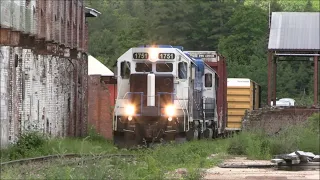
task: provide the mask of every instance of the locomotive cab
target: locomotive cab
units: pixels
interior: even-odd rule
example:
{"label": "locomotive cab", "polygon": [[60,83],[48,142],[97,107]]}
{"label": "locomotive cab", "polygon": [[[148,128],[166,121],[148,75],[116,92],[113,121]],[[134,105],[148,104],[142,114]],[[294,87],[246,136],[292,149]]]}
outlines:
{"label": "locomotive cab", "polygon": [[189,140],[203,138],[213,138],[218,126],[217,123],[217,113],[216,102],[217,92],[216,81],[218,77],[215,71],[208,66],[201,58],[195,59],[178,48],[170,46],[148,46],[131,48],[117,59],[117,97],[113,120],[113,131],[114,143],[121,147],[129,147],[137,145],[142,145],[151,142],[179,140]]}
{"label": "locomotive cab", "polygon": [[123,143],[128,146],[133,143],[138,144],[142,142],[148,142],[164,140],[173,140],[188,129],[188,91],[190,72],[188,72],[190,68],[190,60],[183,52],[178,49],[170,47],[137,47],[129,50],[120,57],[117,62],[118,80],[118,92],[114,114],[113,126],[115,143]]}

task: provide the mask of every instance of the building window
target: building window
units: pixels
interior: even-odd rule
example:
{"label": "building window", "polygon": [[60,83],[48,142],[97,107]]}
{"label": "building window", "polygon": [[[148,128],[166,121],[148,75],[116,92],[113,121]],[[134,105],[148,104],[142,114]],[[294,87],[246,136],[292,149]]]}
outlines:
{"label": "building window", "polygon": [[26,0],[26,6],[27,8],[30,4],[30,1],[32,0]]}
{"label": "building window", "polygon": [[205,87],[212,87],[212,74],[210,73],[206,73],[205,76]]}
{"label": "building window", "polygon": [[152,64],[150,63],[136,63],[135,71],[138,72],[151,72],[152,70]]}
{"label": "building window", "polygon": [[172,72],[173,70],[173,64],[171,63],[157,63],[156,66],[156,71],[159,72]]}
{"label": "building window", "polygon": [[123,79],[129,79],[131,73],[130,66],[130,62],[124,61],[125,62],[121,62],[121,72],[120,74]]}
{"label": "building window", "polygon": [[180,62],[178,65],[178,75],[179,79],[187,79],[187,63],[185,62]]}

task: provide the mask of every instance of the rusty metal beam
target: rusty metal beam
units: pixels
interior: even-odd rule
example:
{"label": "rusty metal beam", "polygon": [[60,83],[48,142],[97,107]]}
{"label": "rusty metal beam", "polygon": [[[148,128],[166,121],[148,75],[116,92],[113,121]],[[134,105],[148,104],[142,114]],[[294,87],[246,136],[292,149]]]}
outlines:
{"label": "rusty metal beam", "polygon": [[314,105],[317,106],[318,104],[318,74],[319,76],[318,71],[318,56],[314,56]]}
{"label": "rusty metal beam", "polygon": [[21,33],[20,38],[19,46],[23,47],[27,49],[33,48],[35,43],[35,37],[33,36],[28,35],[30,34],[22,34]]}
{"label": "rusty metal beam", "polygon": [[277,58],[273,58],[273,105],[276,106],[276,95],[277,79]]}
{"label": "rusty metal beam", "polygon": [[267,105],[270,106],[271,104],[272,88],[271,89],[272,83],[272,59],[273,55],[271,51],[268,51],[268,90],[267,101]]}
{"label": "rusty metal beam", "polygon": [[275,56],[307,56],[305,57],[312,56],[310,57],[316,56],[320,56],[320,54],[295,54],[291,53],[293,54],[285,53],[281,54],[283,53],[275,53]]}
{"label": "rusty metal beam", "polygon": [[4,28],[0,28],[0,45],[9,46],[18,46],[20,42],[20,32],[16,31],[12,31],[11,29]]}

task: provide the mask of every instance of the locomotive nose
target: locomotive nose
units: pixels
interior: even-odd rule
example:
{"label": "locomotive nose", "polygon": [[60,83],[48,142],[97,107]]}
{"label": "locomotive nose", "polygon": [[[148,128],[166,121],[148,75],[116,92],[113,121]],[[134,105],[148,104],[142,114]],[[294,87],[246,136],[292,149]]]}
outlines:
{"label": "locomotive nose", "polygon": [[147,79],[147,106],[155,106],[155,74],[153,74],[152,72],[148,74]]}

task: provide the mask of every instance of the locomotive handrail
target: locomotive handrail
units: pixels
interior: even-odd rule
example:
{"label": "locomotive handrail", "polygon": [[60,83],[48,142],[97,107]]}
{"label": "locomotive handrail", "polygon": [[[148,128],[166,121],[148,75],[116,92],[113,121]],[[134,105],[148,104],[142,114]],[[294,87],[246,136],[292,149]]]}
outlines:
{"label": "locomotive handrail", "polygon": [[[114,110],[113,113],[113,128],[116,129],[117,127],[117,123],[115,123],[115,119],[117,119],[118,109],[120,108],[117,107],[119,98],[120,90],[122,88],[119,88],[117,97]],[[127,91],[121,99],[124,99],[128,93]]]}
{"label": "locomotive handrail", "polygon": [[[185,108],[187,112],[188,117],[189,117],[189,113],[188,109],[189,107],[186,102],[187,101],[184,101],[185,104]],[[186,132],[185,121],[185,114],[184,117],[184,129]],[[189,87],[185,87],[183,88],[187,88],[188,94],[189,92]],[[188,131],[190,127],[189,128],[189,119],[187,125],[188,123]]]}
{"label": "locomotive handrail", "polygon": [[[180,99],[178,99],[176,93],[164,92],[158,92],[157,95],[159,97],[158,106],[158,112],[160,115],[161,116],[162,116],[161,111],[161,102],[160,102],[161,100],[160,95],[163,94],[171,94],[171,97],[173,97],[173,94],[175,98],[170,98],[172,99],[172,103],[174,103],[174,100],[177,100],[183,112],[184,122],[184,130],[186,130],[186,121],[185,123],[186,114],[188,114],[188,111],[187,113],[184,111],[187,111],[187,106],[183,106],[180,101]],[[189,125],[189,122],[188,123]]]}
{"label": "locomotive handrail", "polygon": [[[183,106],[181,103],[179,98],[178,100],[176,93],[164,92],[157,92],[157,96],[159,97],[158,104],[158,112],[162,117],[161,110],[161,100],[160,96],[163,94],[170,94],[172,98],[171,97],[172,103],[173,104],[174,104],[174,100],[177,100],[182,110],[184,118],[184,130],[186,130],[186,115],[188,114],[188,110],[185,102]],[[141,100],[140,107],[140,114],[136,114],[137,116],[142,115],[143,107],[143,100],[144,92],[126,92],[122,98],[117,98],[116,103],[115,110],[114,108],[113,118],[116,118],[117,120],[118,112],[120,108],[118,108],[118,100],[121,99],[126,99],[126,97],[128,97],[127,100],[130,100],[131,98],[131,94],[140,94],[140,102]],[[114,127],[115,129],[117,125],[114,121]],[[147,96],[150,97],[156,97],[154,96]],[[189,124],[188,125],[189,127]]]}
{"label": "locomotive handrail", "polygon": [[[122,77],[118,75],[117,77],[117,79],[119,79],[118,81],[120,85],[117,91],[118,91],[117,94],[116,102],[115,103],[115,107],[113,113],[113,128],[116,129],[117,129],[117,123],[115,123],[115,119],[117,119],[118,109],[117,107],[119,98],[122,85],[122,80],[123,79],[119,78],[118,77]],[[127,93],[126,92],[124,96],[126,96]]]}
{"label": "locomotive handrail", "polygon": [[161,100],[160,96],[163,94],[170,94],[171,96],[171,101],[173,102],[171,102],[173,105],[174,101],[174,97],[173,99],[174,96],[172,95],[176,93],[164,92],[159,92],[157,93],[158,99],[158,115],[159,113],[161,117],[162,116],[161,109]]}
{"label": "locomotive handrail", "polygon": [[144,92],[127,92],[129,101],[131,100],[131,94],[140,94],[140,114],[136,114],[136,116],[142,115],[143,103],[143,98]]}

